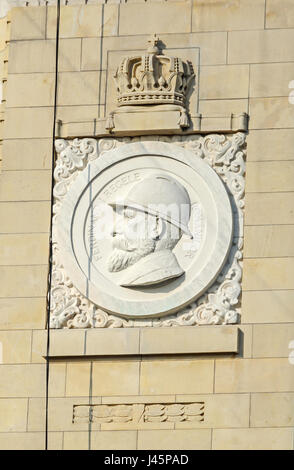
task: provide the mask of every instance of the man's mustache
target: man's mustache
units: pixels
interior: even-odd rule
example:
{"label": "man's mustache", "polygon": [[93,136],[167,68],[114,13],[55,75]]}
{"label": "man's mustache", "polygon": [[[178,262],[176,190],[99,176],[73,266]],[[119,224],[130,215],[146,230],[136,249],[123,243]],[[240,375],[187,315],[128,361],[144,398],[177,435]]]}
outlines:
{"label": "man's mustache", "polygon": [[116,235],[115,235],[112,242],[113,248],[116,248],[125,251],[131,252],[136,250],[137,248],[136,246],[132,246],[129,242],[124,236]]}

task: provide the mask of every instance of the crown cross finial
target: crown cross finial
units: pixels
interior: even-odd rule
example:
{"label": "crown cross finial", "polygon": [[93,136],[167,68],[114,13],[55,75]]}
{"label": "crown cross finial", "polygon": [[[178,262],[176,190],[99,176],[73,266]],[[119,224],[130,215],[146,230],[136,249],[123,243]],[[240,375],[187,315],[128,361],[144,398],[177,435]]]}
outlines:
{"label": "crown cross finial", "polygon": [[148,47],[147,52],[151,54],[158,54],[161,52],[159,46],[159,39],[156,33],[154,33],[148,40]]}

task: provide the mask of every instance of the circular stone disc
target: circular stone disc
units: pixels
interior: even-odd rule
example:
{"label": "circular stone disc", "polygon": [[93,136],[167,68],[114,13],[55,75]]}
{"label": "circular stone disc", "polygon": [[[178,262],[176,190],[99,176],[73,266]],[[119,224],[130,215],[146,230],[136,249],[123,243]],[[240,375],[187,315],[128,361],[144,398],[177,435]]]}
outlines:
{"label": "circular stone disc", "polygon": [[[111,313],[127,317],[153,317],[174,313],[194,301],[205,292],[218,276],[227,258],[232,242],[233,224],[232,211],[228,194],[222,181],[213,169],[204,161],[191,152],[173,144],[158,142],[129,143],[108,152],[87,166],[72,183],[64,200],[57,218],[57,239],[64,268],[76,288],[87,298],[97,306]],[[151,187],[146,192],[146,184],[158,176],[166,181],[172,181],[181,195],[188,195],[190,206],[186,232],[182,231],[178,241],[171,250],[158,250],[143,256],[125,267],[115,270],[110,269],[110,259],[114,254],[113,242],[117,221],[124,216],[113,209],[113,201],[127,201],[130,194],[136,193],[140,201],[133,201],[141,206],[142,201],[153,201],[157,196],[158,190]],[[170,194],[163,191],[162,200],[168,199]],[[162,216],[169,226],[170,221]],[[147,215],[142,211],[138,212],[142,215]],[[194,236],[189,238],[189,232]]]}

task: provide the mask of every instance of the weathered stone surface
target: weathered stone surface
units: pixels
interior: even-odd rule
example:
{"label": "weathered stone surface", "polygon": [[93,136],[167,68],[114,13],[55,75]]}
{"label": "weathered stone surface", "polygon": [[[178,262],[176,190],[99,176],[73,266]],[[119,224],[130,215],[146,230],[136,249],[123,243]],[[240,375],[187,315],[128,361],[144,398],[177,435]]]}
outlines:
{"label": "weathered stone surface", "polygon": [[285,224],[294,224],[294,214],[293,210],[294,196],[294,192],[278,192],[276,193],[250,193],[246,194],[246,202],[245,225],[259,225],[278,224],[276,225]]}
{"label": "weathered stone surface", "polygon": [[[294,58],[294,51],[292,46],[294,35],[294,29],[261,30],[251,31],[235,31],[229,32],[228,43],[228,63],[232,64],[253,63],[284,62],[291,62]],[[247,47],[243,47],[245,43]]]}
{"label": "weathered stone surface", "polygon": [[265,162],[248,162],[247,167],[247,176],[248,174],[246,189],[247,194],[251,192],[259,193],[290,192],[294,190],[294,161],[272,161],[268,162],[264,161]]}
{"label": "weathered stone surface", "polygon": [[259,258],[255,259],[244,259],[244,266],[243,289],[246,290],[257,290],[294,289],[294,258]]}
{"label": "weathered stone surface", "polygon": [[211,437],[211,430],[207,429],[203,430],[166,430],[138,431],[138,450],[149,450],[158,449],[159,441],[161,450],[183,450],[187,449],[204,450],[210,449]]}
{"label": "weathered stone surface", "polygon": [[28,401],[24,398],[14,399],[16,398],[8,398],[6,399],[0,399],[1,421],[0,426],[0,430],[1,434],[7,432],[5,433],[18,432],[26,432],[27,410],[27,405]]}
{"label": "weathered stone surface", "polygon": [[[79,5],[67,7],[68,6],[61,7],[60,26],[60,38],[85,37],[96,37],[101,35],[108,36],[117,35],[118,15],[118,5],[113,4],[103,5],[103,14],[102,11],[102,5]],[[48,7],[47,30],[47,38],[55,38],[56,32],[56,7]]]}
{"label": "weathered stone surface", "polygon": [[[120,14],[119,29],[120,35],[127,35],[130,31],[130,18],[132,18],[132,34],[153,34],[156,30],[156,33],[186,33],[191,31],[191,6],[189,2],[184,3],[184,9],[182,2],[175,2],[177,1],[168,4],[162,3],[135,4],[121,5],[120,10]],[[175,17],[178,21],[174,21]]]}
{"label": "weathered stone surface", "polygon": [[261,393],[257,394],[252,394],[251,399],[251,404],[250,421],[252,427],[289,427],[293,426],[294,419],[293,415],[294,399],[294,393]]}
{"label": "weathered stone surface", "polygon": [[182,394],[187,393],[191,394],[200,393],[211,393],[213,389],[213,360],[172,360],[146,360],[141,363],[140,393],[145,394],[165,394],[169,393]]}
{"label": "weathered stone surface", "polygon": [[228,430],[220,429],[214,430],[213,437],[212,449],[217,450],[288,450],[292,449],[293,432],[292,429],[266,428],[261,428],[259,429],[226,429]]}
{"label": "weathered stone surface", "polygon": [[293,391],[294,387],[293,365],[289,363],[288,358],[267,358],[263,359],[253,359],[219,360],[216,362],[215,383],[215,393],[229,393],[258,392],[280,392]]}
{"label": "weathered stone surface", "polygon": [[293,160],[294,156],[294,134],[292,129],[272,129],[268,130],[251,130],[248,136],[247,145],[247,162],[256,161],[269,161]]}
{"label": "weathered stone surface", "polygon": [[293,240],[294,236],[294,225],[267,225],[261,226],[246,226],[244,230],[245,237],[244,254],[245,258],[270,257],[294,257],[294,252]]}
{"label": "weathered stone surface", "polygon": [[288,358],[291,350],[294,349],[294,341],[291,349],[291,343],[294,339],[294,325],[290,324],[284,325],[276,324],[274,325],[254,325],[253,348],[253,357],[260,358],[271,357]]}
{"label": "weathered stone surface", "polygon": [[46,298],[44,297],[36,298],[38,297],[12,298],[4,298],[0,299],[0,329],[7,330],[20,329],[22,330],[44,328],[45,326]]}
{"label": "weathered stone surface", "polygon": [[285,323],[292,322],[293,316],[293,311],[292,307],[294,300],[294,290],[272,290],[270,291],[249,291],[243,292],[242,299],[242,320],[246,323]]}
{"label": "weathered stone surface", "polygon": [[43,106],[52,106],[54,97],[54,87],[55,77],[53,73],[39,73],[29,74],[10,74],[8,84],[6,96],[7,107],[20,107]]}
{"label": "weathered stone surface", "polygon": [[[49,40],[19,41],[10,43],[9,50],[9,57],[8,70],[10,74],[19,73],[49,73],[55,71],[55,40]],[[80,71],[81,49],[81,39],[77,38],[71,39],[60,39],[59,46],[59,62],[58,67],[60,72],[71,71]]]}
{"label": "weathered stone surface", "polygon": [[[265,8],[263,0],[238,0],[233,2],[229,2],[226,0],[221,0],[217,2],[214,0],[193,0],[193,10],[192,31],[214,31],[263,29],[264,25],[264,8]],[[252,13],[254,8],[254,16]]]}
{"label": "weathered stone surface", "polygon": [[3,165],[2,167],[3,171],[43,169],[41,170],[51,169],[52,155],[52,140],[48,138],[49,139],[17,139],[5,140],[3,143]]}
{"label": "weathered stone surface", "polygon": [[266,5],[266,22],[265,24],[267,28],[294,28],[294,16],[293,5],[291,0],[267,0]]}
{"label": "weathered stone surface", "polygon": [[11,20],[11,40],[41,39],[45,39],[46,23],[46,7],[44,7],[25,9],[20,7],[12,9]]}

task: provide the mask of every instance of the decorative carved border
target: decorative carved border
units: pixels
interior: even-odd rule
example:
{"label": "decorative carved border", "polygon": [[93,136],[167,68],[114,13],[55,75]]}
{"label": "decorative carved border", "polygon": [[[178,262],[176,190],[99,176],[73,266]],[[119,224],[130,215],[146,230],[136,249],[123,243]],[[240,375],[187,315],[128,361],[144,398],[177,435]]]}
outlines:
{"label": "decorative carved border", "polygon": [[161,424],[168,423],[188,423],[192,424],[198,423],[198,425],[204,422],[205,408],[205,404],[202,400],[201,402],[181,403],[161,403],[139,404],[111,404],[73,405],[73,424],[82,423],[93,423],[106,424],[110,425],[113,430],[116,426],[119,430],[123,424],[124,428],[137,429],[150,429],[150,425],[155,424],[156,427]]}
{"label": "decorative carved border", "polygon": [[[240,132],[232,135],[211,134],[204,136],[199,135],[164,137],[155,136],[114,139],[110,138],[97,140],[92,138],[56,141],[56,149],[58,156],[54,173],[55,184],[54,188],[53,225],[53,266],[52,275],[50,328],[105,328],[190,326],[208,324],[228,324],[237,323],[240,313],[240,305],[239,300],[241,292],[243,237],[243,219],[245,175],[245,134]],[[213,285],[197,301],[175,314],[154,319],[125,319],[108,313],[97,307],[82,295],[74,286],[64,270],[56,241],[55,230],[61,203],[70,186],[80,172],[92,161],[103,156],[108,151],[130,142],[147,140],[162,141],[175,144],[190,150],[195,154],[195,158],[202,158],[216,171],[224,183],[231,201],[234,217],[234,236],[232,248],[227,262]]]}

